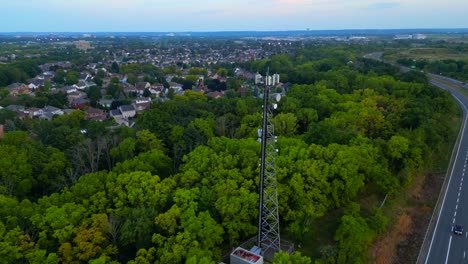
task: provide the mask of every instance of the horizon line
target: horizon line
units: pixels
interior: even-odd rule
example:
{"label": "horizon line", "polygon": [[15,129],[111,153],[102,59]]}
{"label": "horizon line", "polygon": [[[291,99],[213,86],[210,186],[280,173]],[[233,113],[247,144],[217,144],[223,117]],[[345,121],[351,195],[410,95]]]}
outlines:
{"label": "horizon line", "polygon": [[275,30],[217,30],[209,31],[211,30],[201,31],[144,31],[0,31],[0,34],[5,33],[62,33],[209,33],[232,32],[300,32],[323,31],[369,31],[384,30],[382,31],[391,30],[468,30],[468,27],[452,27],[431,28],[426,28],[354,28],[332,29],[297,29]]}

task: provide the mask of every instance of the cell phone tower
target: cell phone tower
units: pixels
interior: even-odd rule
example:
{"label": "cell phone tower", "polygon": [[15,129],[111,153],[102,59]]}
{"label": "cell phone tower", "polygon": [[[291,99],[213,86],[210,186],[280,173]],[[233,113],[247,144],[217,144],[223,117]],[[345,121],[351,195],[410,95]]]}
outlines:
{"label": "cell phone tower", "polygon": [[[281,247],[278,199],[278,195],[276,171],[276,157],[278,150],[276,147],[277,138],[274,134],[274,126],[272,120],[273,116],[273,112],[277,107],[277,103],[269,104],[270,94],[270,90],[273,84],[272,79],[269,75],[269,70],[267,73],[264,84],[263,111],[263,120],[262,129],[260,129],[258,134],[262,149],[261,153],[260,176],[259,195],[260,193],[259,204],[259,217],[258,226],[257,245],[261,250],[263,256],[272,257],[274,253],[280,251]],[[282,98],[278,95],[274,98],[278,101]]]}

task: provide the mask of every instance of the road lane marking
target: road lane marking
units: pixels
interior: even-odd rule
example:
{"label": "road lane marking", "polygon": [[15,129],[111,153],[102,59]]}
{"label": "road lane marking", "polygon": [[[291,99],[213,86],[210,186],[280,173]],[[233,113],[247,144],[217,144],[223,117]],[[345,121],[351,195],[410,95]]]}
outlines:
{"label": "road lane marking", "polygon": [[465,258],[466,254],[465,250],[463,253],[463,258]]}
{"label": "road lane marking", "polygon": [[455,209],[458,210],[458,204],[457,204]]}
{"label": "road lane marking", "polygon": [[457,213],[457,211],[454,212],[454,217],[456,217]]}
{"label": "road lane marking", "polygon": [[458,198],[460,196],[460,192],[458,192]]}
{"label": "road lane marking", "polygon": [[[455,222],[455,218],[453,218],[453,225]],[[453,230],[452,229],[452,231],[453,231]]]}
{"label": "road lane marking", "polygon": [[457,198],[457,203],[459,203],[459,198]]}
{"label": "road lane marking", "polygon": [[446,259],[445,264],[449,263],[448,262],[448,259],[450,251],[451,244],[452,238],[452,236],[450,236],[449,244],[448,247]]}

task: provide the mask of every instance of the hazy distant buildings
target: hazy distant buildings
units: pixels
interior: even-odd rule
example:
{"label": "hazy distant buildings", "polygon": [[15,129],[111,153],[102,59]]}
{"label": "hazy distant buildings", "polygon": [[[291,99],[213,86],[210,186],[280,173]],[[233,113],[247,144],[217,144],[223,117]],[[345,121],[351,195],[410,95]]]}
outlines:
{"label": "hazy distant buildings", "polygon": [[413,37],[413,39],[418,39],[418,40],[422,39],[426,39],[427,38],[426,35],[422,34],[414,34]]}
{"label": "hazy distant buildings", "polygon": [[394,38],[396,40],[405,40],[414,39],[419,40],[426,39],[426,35],[422,34],[402,34],[398,35],[395,35]]}

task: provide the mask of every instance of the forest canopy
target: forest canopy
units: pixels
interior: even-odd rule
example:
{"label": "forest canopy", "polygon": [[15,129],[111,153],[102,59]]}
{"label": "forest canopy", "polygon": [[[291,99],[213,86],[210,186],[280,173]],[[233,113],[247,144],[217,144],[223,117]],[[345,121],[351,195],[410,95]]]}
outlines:
{"label": "forest canopy", "polygon": [[[139,116],[135,128],[106,129],[106,123],[85,120],[81,110],[47,121],[36,119],[20,119],[12,115],[3,115],[6,133],[0,141],[0,263],[216,263],[232,248],[257,234],[260,143],[256,140],[261,121],[261,100],[255,97],[210,99],[196,92],[187,91],[184,96],[177,95],[171,100],[153,103],[150,110]],[[277,175],[279,187],[279,203],[282,232],[299,245],[317,236],[319,224],[334,215],[337,220],[326,228],[332,231],[327,241],[313,252],[291,255],[277,254],[277,263],[359,263],[365,261],[367,249],[376,236],[386,229],[388,221],[379,208],[363,208],[359,199],[367,195],[396,197],[410,183],[415,174],[430,167],[445,152],[452,134],[451,119],[458,113],[450,94],[428,84],[424,76],[399,72],[390,65],[358,58],[362,55],[351,47],[306,48],[294,55],[278,55],[269,60],[248,62],[243,66],[263,73],[268,68],[283,75],[291,83],[274,116],[275,131],[278,138]],[[35,67],[23,66],[18,78],[25,78]],[[161,73],[148,65],[144,69],[158,78]],[[127,73],[134,72],[133,65],[118,69]],[[193,69],[193,75],[205,72]],[[79,133],[87,128],[88,134]]]}

